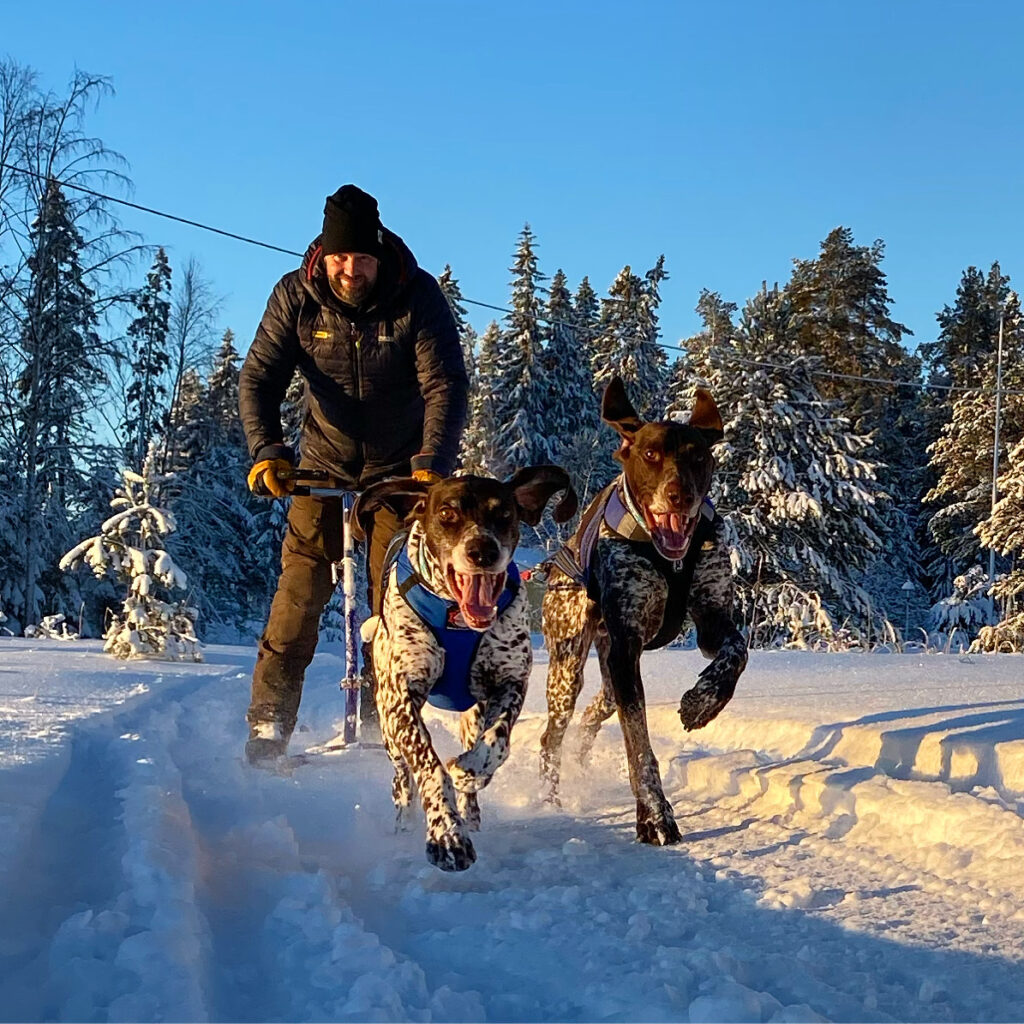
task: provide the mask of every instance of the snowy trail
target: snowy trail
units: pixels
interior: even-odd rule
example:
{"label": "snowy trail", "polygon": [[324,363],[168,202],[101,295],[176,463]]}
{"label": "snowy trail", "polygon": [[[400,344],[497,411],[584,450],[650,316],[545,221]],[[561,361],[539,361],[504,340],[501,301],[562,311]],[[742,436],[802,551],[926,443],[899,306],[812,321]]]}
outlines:
{"label": "snowy trail", "polygon": [[[879,661],[806,663],[753,658],[744,700],[704,735],[683,736],[670,697],[701,662],[691,652],[669,652],[651,663],[651,731],[685,839],[678,847],[656,850],[633,843],[633,813],[617,726],[606,726],[585,773],[568,753],[562,812],[539,803],[536,778],[545,666],[536,666],[528,709],[514,735],[512,758],[483,796],[484,824],[473,869],[451,876],[426,865],[420,830],[394,835],[386,756],[370,749],[316,758],[279,774],[251,770],[240,759],[251,656],[239,648],[212,648],[206,666],[176,666],[125,690],[125,704],[92,710],[60,743],[49,733],[43,761],[0,765],[0,813],[19,826],[0,874],[5,900],[0,922],[0,1018],[8,1020],[272,1020],[1003,1020],[1024,1018],[1024,832],[1014,766],[1024,705],[1011,695],[1021,662],[987,663],[984,700],[962,700],[964,665],[926,664],[915,698],[898,712],[881,710]],[[314,664],[293,749],[327,739],[340,715],[338,658],[323,652]],[[830,665],[832,694],[827,706],[805,694],[822,665]],[[438,746],[454,751],[453,720],[436,713],[431,724]],[[40,804],[31,814],[15,796],[30,777]],[[962,730],[992,732],[964,747]],[[857,674],[863,670],[877,679],[872,691]],[[775,689],[769,714],[761,697]],[[92,654],[94,671],[110,663]]]}

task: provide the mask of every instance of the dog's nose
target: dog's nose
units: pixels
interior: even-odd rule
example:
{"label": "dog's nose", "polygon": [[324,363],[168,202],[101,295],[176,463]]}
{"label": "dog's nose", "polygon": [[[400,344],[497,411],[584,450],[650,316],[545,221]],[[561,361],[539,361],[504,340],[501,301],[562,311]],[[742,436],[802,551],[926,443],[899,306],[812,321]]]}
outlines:
{"label": "dog's nose", "polygon": [[683,505],[683,496],[681,487],[677,484],[668,486],[665,490],[665,498],[671,507],[675,510],[681,509]]}
{"label": "dog's nose", "polygon": [[493,538],[484,536],[477,536],[470,539],[465,546],[465,553],[468,560],[475,566],[479,568],[485,568],[496,563],[500,554],[498,544]]}

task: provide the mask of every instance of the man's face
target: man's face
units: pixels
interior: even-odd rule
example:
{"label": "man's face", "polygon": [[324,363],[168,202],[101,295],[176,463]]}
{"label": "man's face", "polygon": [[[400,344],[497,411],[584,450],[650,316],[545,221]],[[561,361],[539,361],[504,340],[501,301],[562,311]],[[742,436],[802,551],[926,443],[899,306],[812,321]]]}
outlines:
{"label": "man's face", "polygon": [[358,306],[368,297],[376,282],[380,263],[374,256],[362,253],[338,253],[323,256],[327,277],[332,289],[341,301],[348,305]]}

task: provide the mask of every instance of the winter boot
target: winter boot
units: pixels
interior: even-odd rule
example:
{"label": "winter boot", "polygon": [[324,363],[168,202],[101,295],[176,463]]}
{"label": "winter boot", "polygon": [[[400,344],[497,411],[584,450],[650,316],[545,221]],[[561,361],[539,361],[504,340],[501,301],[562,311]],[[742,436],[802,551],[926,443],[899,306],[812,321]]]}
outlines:
{"label": "winter boot", "polygon": [[291,733],[279,720],[250,723],[250,735],[245,747],[246,758],[250,764],[255,764],[283,756],[286,752]]}

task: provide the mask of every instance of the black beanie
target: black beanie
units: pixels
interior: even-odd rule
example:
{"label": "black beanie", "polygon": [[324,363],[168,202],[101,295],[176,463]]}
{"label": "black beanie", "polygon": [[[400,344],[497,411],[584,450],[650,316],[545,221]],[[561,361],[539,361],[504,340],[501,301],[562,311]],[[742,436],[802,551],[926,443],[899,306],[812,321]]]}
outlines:
{"label": "black beanie", "polygon": [[380,258],[383,251],[383,237],[376,199],[356,186],[349,184],[343,186],[326,199],[321,243],[323,255],[342,253],[364,253]]}

